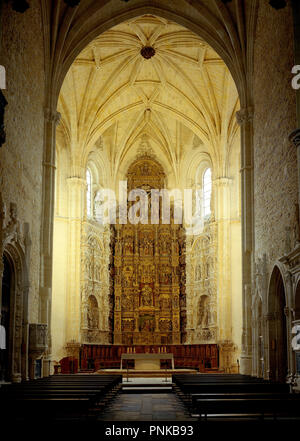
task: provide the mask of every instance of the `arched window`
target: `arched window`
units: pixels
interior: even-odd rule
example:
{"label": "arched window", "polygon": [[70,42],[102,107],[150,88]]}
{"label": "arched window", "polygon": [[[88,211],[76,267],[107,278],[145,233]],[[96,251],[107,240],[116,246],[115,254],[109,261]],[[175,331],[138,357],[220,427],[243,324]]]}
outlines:
{"label": "arched window", "polygon": [[87,217],[91,217],[92,215],[92,177],[91,173],[89,169],[87,169],[86,172],[87,194],[86,192],[87,211]]}
{"label": "arched window", "polygon": [[211,168],[207,168],[203,174],[203,181],[202,185],[203,193],[203,214],[204,218],[209,216],[211,213],[210,203],[211,203],[212,182],[211,172]]}

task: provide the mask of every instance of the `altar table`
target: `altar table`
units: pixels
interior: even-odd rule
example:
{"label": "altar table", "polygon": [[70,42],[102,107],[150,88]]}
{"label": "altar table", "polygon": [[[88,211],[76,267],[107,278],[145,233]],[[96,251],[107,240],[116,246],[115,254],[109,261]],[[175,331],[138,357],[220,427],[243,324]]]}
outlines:
{"label": "altar table", "polygon": [[123,360],[134,360],[135,364],[135,370],[160,370],[160,360],[171,360],[172,365],[172,369],[174,369],[174,359],[173,354],[169,353],[126,353],[121,355],[121,362],[120,369],[124,368],[123,367]]}

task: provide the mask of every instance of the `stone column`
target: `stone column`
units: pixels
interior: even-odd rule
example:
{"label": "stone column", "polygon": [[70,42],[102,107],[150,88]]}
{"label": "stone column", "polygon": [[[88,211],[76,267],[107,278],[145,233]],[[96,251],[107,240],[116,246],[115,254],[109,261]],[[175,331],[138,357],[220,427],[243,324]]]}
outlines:
{"label": "stone column", "polygon": [[214,180],[215,204],[215,217],[218,227],[218,286],[219,297],[218,302],[218,319],[219,339],[222,340],[231,341],[232,337],[231,331],[232,327],[231,288],[230,255],[229,251],[230,247],[229,239],[230,201],[229,187],[230,185],[230,179],[226,177],[222,177]]}
{"label": "stone column", "polygon": [[67,320],[66,340],[78,342],[80,341],[80,322],[81,300],[81,263],[80,259],[81,253],[81,230],[82,222],[85,212],[85,207],[86,181],[82,177],[74,176],[67,179],[69,190],[69,232],[68,255],[68,277],[67,300]]}
{"label": "stone column", "polygon": [[265,367],[264,378],[269,380],[271,376],[270,365],[270,328],[275,325],[274,324],[275,320],[275,316],[274,313],[266,313],[264,316],[264,320],[265,324],[264,328],[265,334],[264,332],[265,338],[264,354],[265,356]]}
{"label": "stone column", "polygon": [[219,347],[220,369],[223,369],[225,373],[235,373],[237,372],[232,372],[237,368],[233,367],[236,365],[235,354],[236,348],[234,344],[230,341],[226,340],[222,340],[224,341],[219,341]]}
{"label": "stone column", "polygon": [[287,377],[288,381],[292,381],[293,376],[295,372],[294,371],[293,351],[292,346],[292,329],[293,315],[292,308],[293,302],[292,304],[293,289],[292,276],[289,271],[285,276],[286,288],[286,292],[287,304],[284,311],[286,318],[287,345],[288,369]]}
{"label": "stone column", "polygon": [[240,370],[242,374],[251,374],[252,366],[252,346],[251,323],[251,298],[252,274],[253,244],[254,240],[253,235],[253,206],[254,202],[253,197],[253,111],[252,107],[247,107],[236,112],[237,121],[241,128],[241,193],[242,215],[242,279],[243,301],[243,322],[242,349],[240,365]]}
{"label": "stone column", "polygon": [[254,307],[252,311],[252,320],[253,336],[252,334],[253,339],[252,350],[253,348],[252,363],[252,375],[258,377],[259,375],[259,346],[258,341],[259,337],[258,332],[259,321],[257,318],[257,310],[256,305],[253,305]]}
{"label": "stone column", "polygon": [[40,315],[39,319],[41,323],[48,324],[48,349],[44,359],[43,370],[43,377],[50,374],[49,370],[51,355],[51,299],[52,277],[52,266],[53,234],[54,205],[55,187],[55,150],[56,140],[55,142],[56,127],[60,119],[60,115],[55,109],[45,108],[44,141],[43,177],[42,200],[41,238],[40,286]]}

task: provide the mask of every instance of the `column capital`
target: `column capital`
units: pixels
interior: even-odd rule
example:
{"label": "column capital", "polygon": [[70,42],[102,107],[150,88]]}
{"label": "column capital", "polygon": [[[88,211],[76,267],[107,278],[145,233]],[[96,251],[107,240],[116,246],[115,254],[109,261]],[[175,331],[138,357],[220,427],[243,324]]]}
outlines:
{"label": "column capital", "polygon": [[219,177],[218,177],[213,180],[213,184],[214,184],[221,187],[228,186],[232,181],[232,179],[228,177],[225,176],[221,177],[223,176]]}
{"label": "column capital", "polygon": [[300,146],[300,130],[299,128],[295,130],[289,135],[289,139],[291,143],[292,142],[296,148]]}
{"label": "column capital", "polygon": [[46,121],[51,123],[51,122],[55,124],[56,125],[58,125],[60,121],[61,117],[61,115],[58,111],[50,109],[48,107],[44,109],[44,116]]}
{"label": "column capital", "polygon": [[86,180],[82,178],[79,176],[71,176],[67,178],[67,181],[68,185],[81,185],[85,186],[87,185]]}
{"label": "column capital", "polygon": [[288,283],[292,283],[292,273],[289,271],[287,271],[284,277],[286,282]]}
{"label": "column capital", "polygon": [[253,107],[249,106],[250,107],[242,108],[236,112],[236,118],[238,125],[242,126],[243,125],[253,120]]}

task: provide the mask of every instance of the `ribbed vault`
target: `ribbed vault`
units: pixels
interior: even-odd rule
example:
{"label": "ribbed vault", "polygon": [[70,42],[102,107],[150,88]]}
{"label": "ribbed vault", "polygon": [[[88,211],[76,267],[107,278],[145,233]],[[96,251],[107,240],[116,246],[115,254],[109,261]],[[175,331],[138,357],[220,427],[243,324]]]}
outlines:
{"label": "ribbed vault", "polygon": [[[231,149],[236,140],[237,128],[235,113],[240,107],[236,88],[227,66],[212,48],[198,36],[189,30],[164,18],[148,14],[124,22],[103,33],[91,42],[77,57],[66,75],[59,98],[58,109],[62,116],[57,138],[58,144],[69,149],[73,171],[76,176],[84,169],[90,153],[96,150],[108,165],[107,178],[112,182],[118,177],[123,177],[132,159],[141,152],[147,151],[159,158],[169,176],[169,184],[174,185],[184,185],[186,172],[199,153],[207,153],[214,163],[215,175],[225,175]],[[147,59],[141,53],[145,47],[151,47],[154,55]]]}

